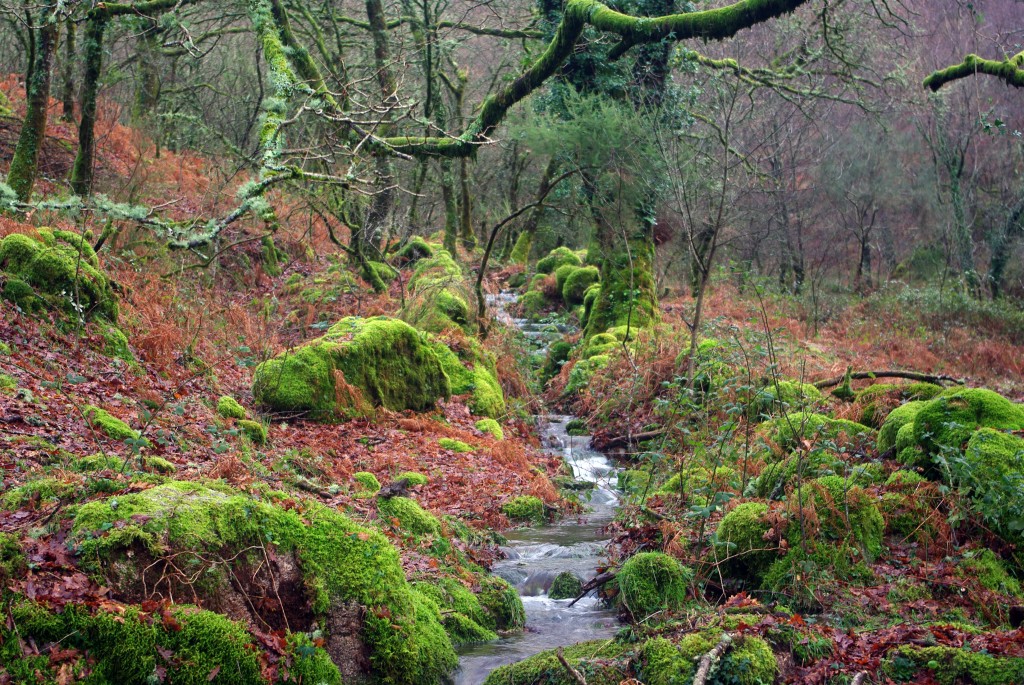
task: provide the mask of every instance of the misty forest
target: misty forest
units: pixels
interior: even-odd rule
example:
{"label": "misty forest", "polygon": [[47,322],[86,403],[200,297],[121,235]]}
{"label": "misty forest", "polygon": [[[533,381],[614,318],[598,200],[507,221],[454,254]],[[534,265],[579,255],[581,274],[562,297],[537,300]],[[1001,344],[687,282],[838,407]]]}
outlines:
{"label": "misty forest", "polygon": [[1020,0],[17,0],[0,1],[0,685],[290,683],[297,685],[1022,685],[1024,668],[1024,3]]}

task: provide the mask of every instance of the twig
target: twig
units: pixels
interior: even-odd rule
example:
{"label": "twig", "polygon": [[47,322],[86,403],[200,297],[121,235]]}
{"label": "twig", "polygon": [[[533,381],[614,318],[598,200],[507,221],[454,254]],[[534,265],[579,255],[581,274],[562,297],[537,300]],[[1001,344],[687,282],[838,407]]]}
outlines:
{"label": "twig", "polygon": [[863,685],[868,675],[867,671],[861,671],[855,675],[851,682],[851,685]]}
{"label": "twig", "polygon": [[705,685],[709,676],[712,667],[733,644],[734,638],[729,634],[724,634],[718,644],[709,652],[700,659],[693,681],[693,685]]}
{"label": "twig", "polygon": [[586,679],[577,670],[572,667],[564,657],[563,648],[560,646],[557,651],[556,655],[558,660],[566,670],[579,685],[587,685]]}
{"label": "twig", "polygon": [[614,578],[616,574],[613,572],[605,572],[600,574],[583,585],[580,594],[567,606],[571,607],[591,591],[605,584]]}
{"label": "twig", "polygon": [[[873,371],[854,373],[850,375],[850,379],[900,378],[924,382],[939,384],[943,382],[949,382],[963,384],[964,380],[944,375],[935,375],[913,372],[893,370],[886,370],[882,371]],[[820,389],[836,386],[843,382],[845,375],[816,382],[813,387]]]}

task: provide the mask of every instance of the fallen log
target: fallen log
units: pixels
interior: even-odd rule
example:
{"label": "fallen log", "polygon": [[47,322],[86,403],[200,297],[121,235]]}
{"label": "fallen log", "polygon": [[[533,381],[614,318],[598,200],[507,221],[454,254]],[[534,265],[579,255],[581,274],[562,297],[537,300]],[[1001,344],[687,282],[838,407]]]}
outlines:
{"label": "fallen log", "polygon": [[[935,375],[915,372],[892,370],[879,371],[858,372],[850,374],[850,379],[859,380],[881,378],[897,378],[939,384],[946,382],[958,384],[963,384],[964,380],[945,375]],[[837,386],[843,382],[846,376],[844,375],[813,383],[814,387],[821,389]]]}
{"label": "fallen log", "polygon": [[620,447],[628,447],[633,444],[663,436],[666,432],[663,428],[657,430],[647,431],[624,436],[620,436],[607,440],[601,445],[603,449],[608,449]]}

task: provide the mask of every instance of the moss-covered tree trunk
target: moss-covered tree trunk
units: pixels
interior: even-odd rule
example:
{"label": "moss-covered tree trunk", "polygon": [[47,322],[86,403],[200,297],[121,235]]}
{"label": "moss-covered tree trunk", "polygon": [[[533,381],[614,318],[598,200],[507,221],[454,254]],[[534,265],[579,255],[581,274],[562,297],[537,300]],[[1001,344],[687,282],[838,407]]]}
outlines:
{"label": "moss-covered tree trunk", "polygon": [[44,5],[39,14],[40,24],[36,41],[30,79],[26,82],[26,113],[7,177],[7,183],[15,192],[20,201],[29,201],[38,172],[38,159],[46,131],[48,107],[51,87],[53,62],[58,42],[58,23],[52,20],[53,5]]}
{"label": "moss-covered tree trunk", "polygon": [[990,240],[990,259],[988,279],[992,296],[995,300],[1001,297],[1005,271],[1010,259],[1014,240],[1024,235],[1024,201],[1020,201],[1011,211],[1001,230],[994,232]]}
{"label": "moss-covered tree trunk", "polygon": [[137,125],[143,123],[156,108],[160,98],[161,86],[157,58],[159,51],[158,39],[159,33],[155,25],[148,25],[144,31],[138,36],[137,43],[139,72],[132,110],[132,122]]}
{"label": "moss-covered tree trunk", "polygon": [[82,196],[90,194],[93,180],[95,141],[95,128],[97,116],[97,103],[99,83],[103,65],[103,41],[108,19],[105,13],[101,12],[89,17],[86,26],[83,58],[84,62],[83,81],[80,104],[79,145],[70,180],[73,191],[78,195]]}
{"label": "moss-covered tree trunk", "polygon": [[[528,262],[536,232],[544,212],[543,204],[538,204],[529,214],[511,252],[510,259],[514,264],[524,264]],[[545,168],[538,186],[537,198],[546,197],[550,189],[551,181],[559,167],[554,155],[552,156]]]}
{"label": "moss-covered tree trunk", "polygon": [[65,23],[65,37],[62,70],[61,98],[62,104],[62,114],[61,119],[66,122],[74,122],[75,100],[74,68],[76,60],[76,27],[74,22],[68,18]]}

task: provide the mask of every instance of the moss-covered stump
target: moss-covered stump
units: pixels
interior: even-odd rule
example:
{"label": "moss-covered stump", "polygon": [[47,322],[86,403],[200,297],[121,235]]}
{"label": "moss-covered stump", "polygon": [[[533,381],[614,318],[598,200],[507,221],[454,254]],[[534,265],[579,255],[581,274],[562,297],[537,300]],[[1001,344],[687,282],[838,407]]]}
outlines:
{"label": "moss-covered stump", "polygon": [[118,308],[111,284],[100,268],[96,254],[83,237],[75,233],[60,230],[38,229],[39,240],[20,234],[10,234],[0,242],[0,283],[4,284],[0,295],[28,312],[61,311],[76,318],[102,318],[116,323]]}
{"label": "moss-covered stump", "polygon": [[615,576],[619,591],[618,597],[624,606],[636,620],[642,620],[660,611],[679,609],[686,600],[688,586],[694,576],[692,570],[681,565],[675,558],[659,552],[642,552],[629,558]]}
{"label": "moss-covered stump", "polygon": [[325,634],[325,648],[347,682],[361,680],[371,673],[374,683],[439,683],[457,662],[435,604],[413,591],[405,579],[397,551],[382,534],[359,526],[338,512],[313,502],[300,511],[285,509],[227,489],[188,482],[172,482],[144,491],[88,503],[77,509],[69,542],[78,551],[83,569],[102,577],[117,599],[137,604],[159,590],[162,596],[197,598],[206,609],[255,624],[306,632],[318,626]]}
{"label": "moss-covered stump", "polygon": [[[580,643],[564,648],[564,657],[569,664],[584,677],[588,685],[618,685],[624,680],[623,673],[629,673],[630,646],[615,641],[599,640],[597,641]],[[556,650],[549,650],[513,664],[497,668],[484,680],[483,685],[577,685],[578,681],[562,666],[557,657]]]}
{"label": "moss-covered stump", "polygon": [[[4,612],[14,630],[0,628],[0,666],[16,683],[71,682],[77,669],[86,682],[124,684],[158,682],[177,684],[212,682],[243,685],[268,681],[262,669],[260,649],[243,624],[216,613],[185,605],[172,606],[161,613],[148,613],[131,606],[116,614],[108,609],[92,613],[84,607],[71,605],[57,613],[22,598],[11,598]],[[292,677],[302,681],[338,685],[342,682],[339,671],[326,652],[302,634],[287,634],[286,653]],[[25,656],[20,646],[22,639],[44,647],[44,651],[37,656]],[[46,652],[46,645],[59,646]]]}
{"label": "moss-covered stump", "polygon": [[439,398],[447,398],[451,392],[451,385],[434,350],[421,333],[402,321],[385,317],[362,318],[346,317],[330,328],[325,336],[260,364],[255,370],[253,390],[256,401],[274,411],[308,415],[313,418],[327,419],[366,415],[379,405],[397,411],[408,409],[419,411],[431,409]]}

